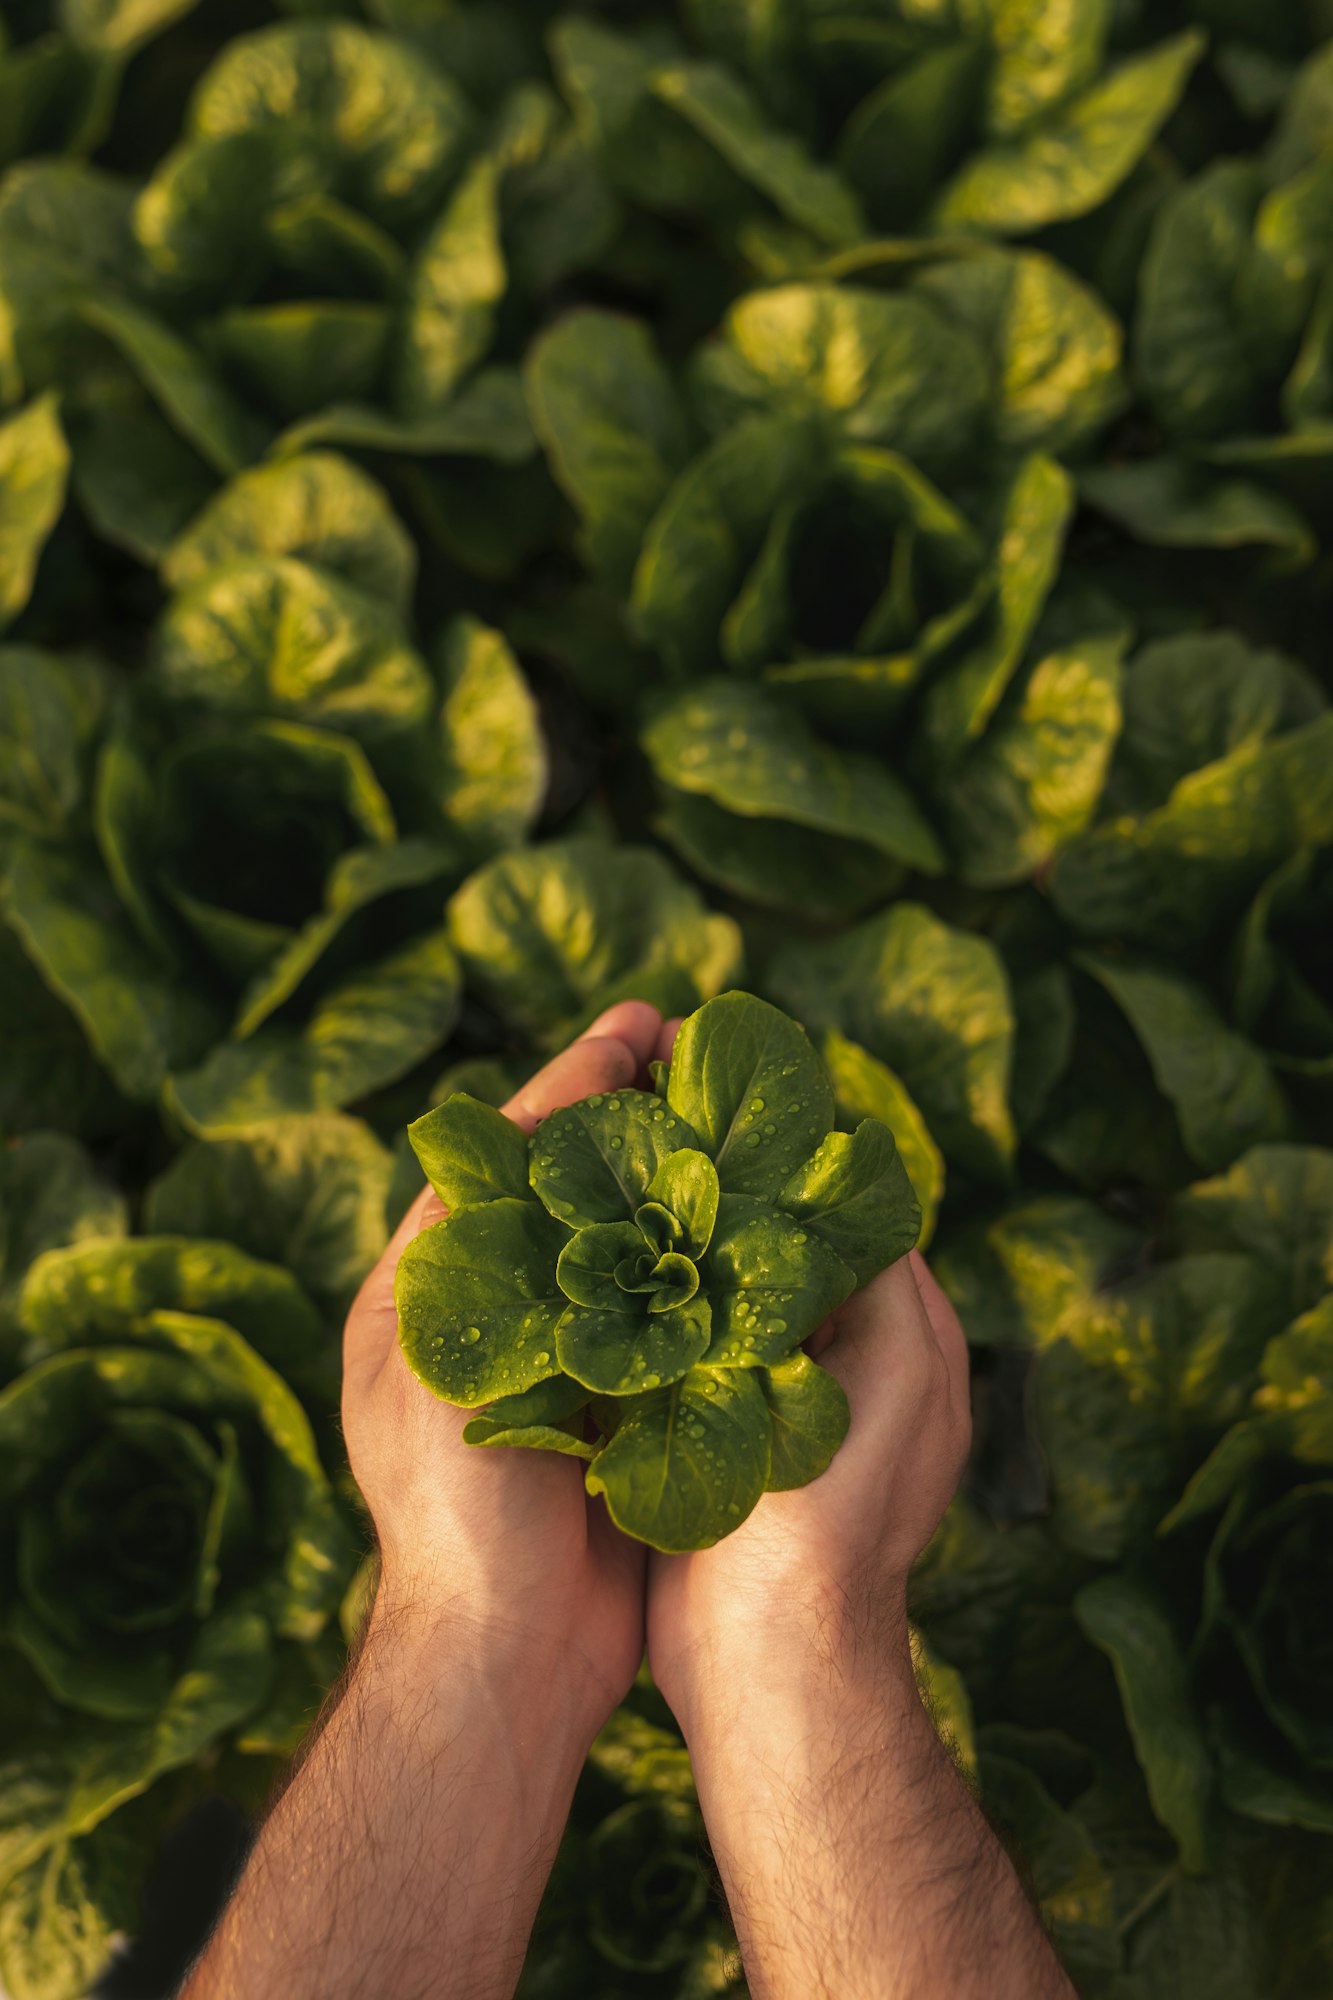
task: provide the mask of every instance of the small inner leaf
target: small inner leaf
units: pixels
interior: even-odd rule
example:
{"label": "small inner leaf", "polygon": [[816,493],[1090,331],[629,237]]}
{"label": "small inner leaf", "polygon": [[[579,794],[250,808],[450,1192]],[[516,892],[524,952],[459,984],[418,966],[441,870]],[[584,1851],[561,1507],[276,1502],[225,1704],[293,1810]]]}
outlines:
{"label": "small inner leaf", "polygon": [[[718,1170],[704,1152],[684,1147],[662,1162],[649,1187],[647,1208],[662,1208],[675,1223],[675,1241],[661,1243],[662,1249],[678,1248],[697,1260],[707,1249],[716,1220],[719,1195]],[[645,1235],[649,1233],[640,1210],[635,1218]]]}
{"label": "small inner leaf", "polygon": [[699,1273],[693,1262],[680,1252],[666,1253],[655,1265],[652,1275],[654,1290],[649,1303],[649,1313],[663,1313],[686,1303],[694,1297],[699,1287]]}
{"label": "small inner leaf", "polygon": [[579,1230],[565,1245],[558,1258],[555,1272],[556,1282],[566,1298],[577,1305],[614,1314],[641,1313],[642,1305],[629,1295],[640,1286],[625,1287],[619,1278],[622,1267],[635,1271],[644,1252],[644,1240],[631,1222],[596,1223]]}
{"label": "small inner leaf", "polygon": [[656,1200],[643,1203],[635,1212],[634,1221],[644,1238],[658,1255],[681,1247],[682,1230],[679,1222],[666,1206]]}

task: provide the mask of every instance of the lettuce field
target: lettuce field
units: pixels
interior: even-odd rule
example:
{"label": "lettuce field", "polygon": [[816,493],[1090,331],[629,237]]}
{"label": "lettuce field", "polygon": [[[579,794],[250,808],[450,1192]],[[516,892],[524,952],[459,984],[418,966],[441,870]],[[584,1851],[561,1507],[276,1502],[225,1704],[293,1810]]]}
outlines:
{"label": "lettuce field", "polygon": [[[922,1213],[922,1238],[973,1342],[977,1444],[967,1481],[914,1578],[919,1669],[941,1726],[1020,1863],[1084,2000],[1330,2000],[1333,1978],[1333,0],[681,0],[561,12],[539,0],[3,0],[0,43],[0,1986],[11,2000],[78,2000],[137,1931],[156,1854],[201,1800],[258,1810],[340,1669],[368,1589],[367,1535],[336,1430],[339,1339],[347,1304],[422,1180],[405,1128],[458,1090],[491,1106],[615,998],[685,1014],[739,986],[804,1023],[829,1071],[839,1130],[889,1127]],[[745,1993],[678,1731],[646,1677],[595,1744],[528,1959],[521,2000],[693,2000]]]}

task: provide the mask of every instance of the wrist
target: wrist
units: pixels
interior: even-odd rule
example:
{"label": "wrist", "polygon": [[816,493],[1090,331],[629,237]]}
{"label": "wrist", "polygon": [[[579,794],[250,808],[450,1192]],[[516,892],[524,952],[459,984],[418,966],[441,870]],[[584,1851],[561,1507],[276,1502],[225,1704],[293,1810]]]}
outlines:
{"label": "wrist", "polygon": [[827,1715],[832,1708],[921,1707],[912,1657],[904,1588],[878,1600],[873,1609],[851,1606],[844,1595],[787,1612],[782,1618],[728,1620],[676,1653],[659,1681],[688,1742],[718,1735],[763,1738],[771,1713]]}
{"label": "wrist", "polygon": [[424,1761],[452,1744],[489,1762],[497,1780],[503,1778],[522,1795],[571,1790],[603,1719],[573,1663],[547,1660],[531,1645],[526,1650],[510,1635],[486,1626],[452,1605],[429,1611],[418,1603],[395,1600],[380,1591],[348,1684],[348,1697],[375,1716],[377,1728],[409,1741]]}

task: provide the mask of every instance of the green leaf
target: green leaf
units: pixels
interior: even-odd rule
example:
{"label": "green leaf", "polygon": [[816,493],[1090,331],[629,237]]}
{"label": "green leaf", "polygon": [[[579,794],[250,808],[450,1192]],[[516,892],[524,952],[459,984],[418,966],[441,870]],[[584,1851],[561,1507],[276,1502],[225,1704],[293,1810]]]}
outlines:
{"label": "green leaf", "polygon": [[[812,921],[847,922],[889,896],[902,884],[903,865],[860,841],[817,832],[789,820],[741,816],[705,797],[660,785],[662,805],[653,822],[654,829],[694,873],[727,893],[757,906]],[[896,809],[908,796],[882,768],[875,774],[891,791]],[[842,762],[837,753],[815,746],[833,770]]]}
{"label": "green leaf", "polygon": [[1281,1308],[1268,1275],[1243,1255],[1182,1258],[1094,1296],[1087,1309],[1064,1313],[1058,1336],[1043,1346],[1036,1373],[1035,1398],[1041,1446],[1051,1478],[1053,1523],[1066,1546],[1099,1560],[1123,1559],[1148,1534],[1214,1438],[1244,1413],[1266,1342],[1280,1322]]}
{"label": "green leaf", "polygon": [[889,230],[916,219],[931,194],[965,150],[987,66],[988,51],[981,40],[968,36],[926,50],[896,69],[862,99],[839,133],[836,154],[840,167],[858,191],[876,225]]}
{"label": "green leaf", "polygon": [[445,1040],[457,1016],[461,984],[457,960],[442,934],[426,933],[390,950],[384,957],[351,970],[319,996],[302,1026],[276,1020],[243,1042],[222,1042],[199,1068],[173,1074],[167,1092],[168,1103],[191,1132],[215,1136],[278,1116],[338,1109],[401,1077]]}
{"label": "green leaf", "polygon": [[218,1140],[188,1142],[147,1188],[142,1225],[151,1234],[225,1239],[251,1256],[286,1268],[313,1298],[330,1301],[335,1313],[348,1302],[382,1250],[388,1235],[385,1210],[392,1168],[390,1154],[364,1123],[337,1114],[292,1116]]}
{"label": "green leaf", "polygon": [[310,1358],[324,1343],[321,1319],[292,1272],[256,1259],[228,1242],[164,1236],[77,1242],[46,1252],[30,1268],[19,1299],[19,1318],[34,1353],[43,1355],[70,1347],[120,1340],[143,1329],[152,1314],[165,1310],[227,1322],[274,1367],[291,1368]]}
{"label": "green leaf", "polygon": [[1312,531],[1302,515],[1290,502],[1260,484],[1169,454],[1135,463],[1093,466],[1080,475],[1080,490],[1090,504],[1146,543],[1167,548],[1214,548],[1271,547],[1289,553],[1294,560],[1307,561],[1313,549]]}
{"label": "green leaf", "polygon": [[451,899],[448,914],[450,935],[472,986],[501,1016],[547,1047],[561,1047],[617,998],[647,999],[667,1013],[685,1012],[734,978],[739,964],[738,932],[729,919],[706,912],[696,892],[681,882],[658,853],[634,847],[608,848],[591,839],[574,839],[499,858],[476,871]]}
{"label": "green leaf", "polygon": [[1286,1136],[1291,1114],[1278,1083],[1258,1051],[1227,1027],[1203,989],[1179,974],[1164,968],[1079,954],[1076,962],[1096,979],[1123,1010],[1147,1052],[1158,1085],[1175,1106],[1187,1151],[1205,1168],[1223,1169],[1252,1145]]}
{"label": "green leaf", "polygon": [[948,926],[922,906],[900,902],[890,911],[824,943],[792,942],[777,952],[769,976],[770,991],[816,1034],[835,1029],[899,1074],[945,1154],[967,1170],[994,1182],[1008,1180],[1015,1141],[1008,1095],[1015,1023],[1007,979],[999,957],[987,941]]}
{"label": "green leaf", "polygon": [[501,1197],[479,1206],[456,1209],[447,1220],[423,1231],[409,1243],[400,1261],[395,1285],[402,1349],[413,1372],[437,1397],[470,1408],[528,1389],[560,1371],[555,1356],[556,1328],[569,1304],[555,1280],[556,1260],[568,1235],[536,1202]]}
{"label": "green leaf", "polygon": [[93,742],[104,715],[108,690],[106,673],[94,658],[74,654],[64,657],[25,647],[0,647],[0,825],[7,821],[35,834],[57,836],[67,831],[85,796]]}
{"label": "green leaf", "polygon": [[322,445],[416,456],[478,458],[510,467],[531,459],[537,447],[520,380],[512,369],[495,365],[479,370],[465,382],[446,409],[430,417],[403,417],[360,403],[341,403],[298,421],[283,432],[273,446],[274,455],[289,456]]}
{"label": "green leaf", "polygon": [[555,478],[580,515],[582,548],[589,566],[617,589],[627,590],[649,521],[686,456],[687,436],[683,408],[646,327],[612,313],[587,309],[571,312],[533,342],[525,361],[524,378],[533,420]]}
{"label": "green leaf", "polygon": [[448,1211],[501,1198],[528,1199],[528,1140],[521,1128],[498,1111],[459,1090],[407,1128],[411,1145],[428,1180]]}
{"label": "green leaf", "polygon": [[993,40],[994,60],[986,91],[985,128],[996,137],[1020,133],[1094,82],[1103,64],[1110,12],[1105,0],[1066,13],[1057,0],[1037,0],[1037,4],[1006,4],[1006,0],[993,0],[982,14]]}
{"label": "green leaf", "polygon": [[640,1981],[675,1969],[682,1993],[702,1990],[691,1977],[688,1961],[696,1954],[698,1936],[706,1923],[709,1894],[708,1878],[699,1853],[702,1823],[696,1801],[687,1797],[636,1797],[601,1820],[590,1835],[584,1855],[589,1882],[586,1921],[589,1939],[601,1960]]}
{"label": "green leaf", "polygon": [[142,1793],[160,1776],[187,1765],[264,1699],[271,1675],[271,1648],[265,1621],[256,1613],[236,1607],[217,1614],[200,1628],[181,1676],[162,1710],[150,1720],[113,1731],[86,1721],[66,1721],[55,1742],[39,1739],[9,1751],[0,1764],[0,1880],[7,1881],[63,1838],[89,1833],[120,1805]]}
{"label": "green leaf", "polygon": [[778,285],[742,296],[728,311],[718,343],[704,350],[695,366],[704,416],[714,431],[748,414],[783,415],[790,421],[814,419],[833,439],[887,447],[929,470],[961,460],[983,423],[987,397],[986,358],[974,339],[921,296],[815,283]]}
{"label": "green leaf", "polygon": [[688,1256],[697,1260],[707,1250],[717,1219],[720,1185],[716,1168],[705,1154],[686,1147],[672,1153],[659,1165],[646,1191],[647,1202],[664,1209],[679,1235],[672,1238]]}
{"label": "green leaf", "polygon": [[704,61],[655,62],[646,48],[587,19],[571,18],[559,23],[551,35],[551,56],[561,87],[572,103],[580,129],[596,142],[612,182],[652,208],[719,208],[724,216],[748,209],[747,190],[762,195],[788,220],[827,243],[855,240],[863,230],[856,200],[833,170],[813,160],[799,140],[770,126],[748,90],[723,68]]}
{"label": "green leaf", "polygon": [[750,1514],[766,1487],[771,1465],[771,1423],[756,1370],[695,1366],[684,1379],[632,1399],[614,1435],[588,1470],[587,1489],[603,1497],[614,1524],[665,1553],[712,1546]]}
{"label": "green leaf", "polygon": [[43,547],[64,508],[70,457],[53,394],[46,394],[0,425],[0,630],[12,622],[28,603]]}
{"label": "green leaf", "polygon": [[1065,1971],[1089,1991],[1100,1990],[1095,1982],[1112,1971],[1119,1960],[1112,1875],[1093,1838],[1076,1814],[1058,1804],[1037,1772],[1016,1757],[997,1753],[990,1745],[996,1736],[1006,1747],[1023,1734],[1000,1727],[983,1733],[978,1769],[986,1811],[1004,1840],[1022,1854],[1031,1873],[1032,1889]]}
{"label": "green leaf", "polygon": [[760,686],[735,680],[705,681],[660,709],[644,730],[643,744],[658,776],[671,786],[708,797],[728,811],[762,820],[777,820],[865,844],[893,860],[929,873],[941,872],[945,861],[940,844],[905,786],[875,757],[832,748],[818,739],[793,712]]}
{"label": "green leaf", "polygon": [[846,1396],[839,1383],[800,1351],[759,1371],[759,1383],[769,1410],[772,1427],[771,1466],[767,1489],[780,1492],[804,1486],[825,1470],[845,1436],[851,1418]]}
{"label": "green leaf", "polygon": [[780,214],[821,241],[835,246],[856,241],[865,231],[857,200],[832,169],[811,160],[798,140],[767,125],[751,95],[725,69],[709,63],[683,62],[666,65],[654,71],[649,84],[654,94],[700,134],[745,181],[768,197]]}
{"label": "green leaf", "polygon": [[588,1399],[585,1386],[558,1374],[520,1394],[499,1398],[463,1427],[464,1443],[482,1445],[511,1445],[528,1448],[551,1449],[582,1458],[592,1458],[599,1447],[583,1439],[583,1413]]}
{"label": "green leaf", "polygon": [[107,338],[140,380],[172,425],[214,470],[226,478],[260,457],[268,442],[268,430],[211,372],[201,356],[169,327],[135,305],[106,298],[88,298],[81,307],[81,315],[90,327]]}
{"label": "green leaf", "polygon": [[628,1223],[642,1202],[663,1197],[650,1195],[650,1187],[673,1153],[697,1146],[697,1135],[687,1122],[650,1093],[629,1089],[620,1092],[597,1094],[551,1113],[540,1123],[530,1142],[532,1189],[550,1213],[572,1230],[595,1224]]}
{"label": "green leaf", "polygon": [[[641,1314],[595,1305],[569,1304],[556,1329],[556,1353],[563,1370],[595,1393],[631,1398],[681,1380],[709,1348],[711,1316],[707,1299],[697,1296],[666,1310]],[[619,1297],[628,1305],[628,1296],[622,1292]]]}
{"label": "green leaf", "polygon": [[[385,839],[392,829],[385,824],[365,826],[379,789],[356,787],[361,796],[349,801],[367,831],[378,836],[373,844],[353,848],[337,857],[324,883],[323,906],[277,950],[264,950],[240,999],[232,1029],[233,1038],[243,1042],[276,1015],[304,986],[354,918],[399,893],[428,888],[453,872],[447,852],[426,841]],[[338,739],[310,732],[330,765],[338,761],[328,753],[338,747]],[[190,904],[177,890],[178,907],[199,926],[199,903]],[[378,804],[387,812],[382,793]]]}
{"label": "green leaf", "polygon": [[1333,718],[1327,715],[1261,743],[1249,744],[1181,780],[1163,807],[1143,818],[1114,820],[1071,843],[1056,859],[1051,881],[1053,899],[1062,917],[1086,934],[1152,941],[1175,949],[1204,935],[1229,903],[1238,910],[1276,864],[1304,846],[1318,847],[1333,837]]}
{"label": "green leaf", "polygon": [[1126,1576],[1111,1575],[1082,1587],[1074,1603],[1082,1630],[1110,1657],[1156,1815],[1177,1840],[1185,1869],[1200,1874],[1208,1869],[1214,1845],[1211,1832],[1213,1778],[1211,1762],[1190,1696],[1187,1668],[1165,1606],[1149,1591]]}
{"label": "green leaf", "polygon": [[461,615],[445,627],[437,647],[441,685],[440,738],[445,760],[439,800],[451,830],[459,836],[472,859],[480,861],[499,848],[517,847],[529,832],[540,811],[547,787],[547,757],[538,709],[518,664],[501,633],[470,617]]}
{"label": "green leaf", "polygon": [[747,564],[758,553],[771,515],[792,490],[808,481],[818,451],[810,428],[785,418],[762,415],[737,425],[691,462],[670,487],[648,526],[633,577],[631,603],[634,630],[659,651],[669,671],[680,680],[722,661],[722,624],[741,586]]}
{"label": "green leaf", "polygon": [[8,880],[8,918],[47,984],[77,1018],[93,1048],[126,1097],[147,1101],[155,1099],[171,1066],[195,1060],[222,1029],[221,1018],[208,997],[177,980],[128,934],[123,913],[105,880],[87,858],[21,841],[15,848]]}
{"label": "green leaf", "polygon": [[1019,234],[1092,211],[1119,187],[1148,149],[1181,96],[1204,47],[1204,37],[1193,29],[1115,65],[1080,93],[1010,139],[981,148],[956,173],[934,203],[928,220],[938,229],[963,228],[999,234]]}
{"label": "green leaf", "polygon": [[215,139],[279,127],[294,128],[313,151],[329,160],[336,183],[344,197],[387,224],[407,225],[429,213],[459,166],[470,135],[471,117],[457,86],[404,44],[345,21],[315,21],[273,26],[232,40],[206,73],[191,102],[189,125],[194,135]]}
{"label": "green leaf", "polygon": [[1124,725],[1116,750],[1110,790],[1117,810],[1145,812],[1163,805],[1181,779],[1238,751],[1255,749],[1275,733],[1313,720],[1326,705],[1324,696],[1296,663],[1277,650],[1252,647],[1235,632],[1199,633],[1157,641],[1142,648],[1129,665],[1123,684]]}
{"label": "green leaf", "polygon": [[832,1090],[805,1032],[772,1006],[743,993],[728,993],[706,1003],[684,1023],[677,1038],[668,1085],[668,1105],[691,1128],[716,1166],[721,1187],[727,1192],[773,1197],[830,1130],[833,1120]]}
{"label": "green leaf", "polygon": [[123,57],[189,13],[197,6],[199,0],[61,0],[59,11],[62,27],[77,46],[94,54]]}
{"label": "green leaf", "polygon": [[72,2000],[92,1990],[110,1963],[117,1936],[132,1931],[138,1920],[138,1884],[146,1864],[150,1832],[134,1824],[134,1815],[123,1812],[79,1840],[60,1840],[24,1870],[0,1894],[0,1977],[11,2000]]}
{"label": "green leaf", "polygon": [[124,1237],[129,1224],[126,1199],[98,1172],[85,1150],[72,1139],[56,1132],[34,1132],[9,1144],[0,1153],[0,1353],[15,1322],[17,1303],[26,1272],[44,1252],[91,1239]]}
{"label": "green leaf", "polygon": [[1088,826],[1098,806],[1120,725],[1120,667],[1124,638],[1094,636],[1080,644],[1043,656],[1021,675],[981,741],[957,767],[941,773],[938,794],[962,879],[979,887],[1001,887],[1023,880],[1040,870],[1068,840]]}
{"label": "green leaf", "polygon": [[868,1117],[850,1134],[831,1132],[780,1192],[776,1200],[784,1211],[805,1224],[849,1266],[861,1286],[913,1247],[919,1236],[920,1211],[889,1128]]}
{"label": "green leaf", "polygon": [[834,1089],[836,1114],[840,1129],[852,1130],[866,1118],[876,1119],[891,1131],[922,1216],[917,1244],[924,1251],[931,1239],[944,1187],[944,1162],[920,1112],[901,1080],[883,1063],[833,1030],[823,1035],[818,1048]]}
{"label": "green leaf", "polygon": [[1058,573],[1067,527],[1074,508],[1074,483],[1053,460],[1034,455],[1019,464],[1002,498],[995,548],[995,597],[979,636],[965,644],[962,658],[935,677],[926,692],[922,729],[935,757],[943,762],[958,758],[986,729],[1019,665]]}
{"label": "green leaf", "polygon": [[1002,450],[1060,455],[1089,444],[1119,410],[1126,394],[1121,372],[1122,329],[1098,296],[1052,258],[1032,252],[989,251],[932,265],[913,281],[913,288],[954,325],[973,335],[989,358],[995,398],[991,420],[996,443]]}
{"label": "green leaf", "polygon": [[446,408],[462,379],[485,355],[492,341],[496,312],[506,290],[507,274],[500,234],[499,165],[493,156],[484,155],[471,165],[420,247],[407,275],[398,344],[392,368],[392,401],[400,416],[428,419]]}
{"label": "green leaf", "polygon": [[434,699],[429,672],[386,605],[326,572],[289,557],[243,557],[206,575],[171,601],[159,626],[151,671],[154,683],[169,700],[224,714],[270,715],[341,729],[368,743],[392,734],[420,729],[427,721]]}
{"label": "green leaf", "polygon": [[713,1306],[712,1343],[706,1356],[710,1368],[768,1367],[790,1355],[856,1287],[856,1273],[831,1249],[798,1221],[749,1196],[724,1192],[702,1275]]}
{"label": "green leaf", "polygon": [[88,1138],[102,1138],[121,1127],[127,1109],[95,1055],[79,1021],[39,974],[38,966],[21,947],[15,928],[0,923],[0,1036],[11,1060],[0,1066],[0,1129],[9,1134],[49,1127]]}
{"label": "green leaf", "polygon": [[72,456],[72,490],[79,509],[97,536],[149,566],[156,565],[177,535],[214,492],[216,481],[206,462],[160,413],[132,373],[111,356],[104,368],[90,365],[65,405]]}
{"label": "green leaf", "polygon": [[[648,1248],[633,1222],[626,1221],[586,1224],[565,1242],[557,1261],[556,1276],[560,1289],[573,1304],[602,1319],[642,1318],[646,1309],[644,1300],[629,1295],[639,1287],[622,1286],[618,1278],[623,1267],[641,1257]],[[631,1334],[623,1336],[628,1344]]]}
{"label": "green leaf", "polygon": [[162,560],[163,581],[175,592],[197,585],[210,571],[253,556],[288,556],[343,577],[358,589],[390,606],[401,617],[406,616],[415,584],[416,552],[380,486],[351,462],[331,452],[312,452],[254,468],[231,480],[174,542]]}
{"label": "green leaf", "polygon": [[1174,1236],[1184,1251],[1242,1250],[1263,1261],[1276,1281],[1287,1289],[1293,1315],[1309,1309],[1333,1286],[1333,1154],[1322,1148],[1291,1145],[1265,1145],[1248,1150],[1224,1175],[1181,1191],[1173,1201],[1171,1215]]}
{"label": "green leaf", "polygon": [[289,421],[333,404],[375,394],[384,369],[390,330],[388,311],[382,304],[356,301],[319,301],[236,307],[200,327],[199,338],[204,351],[253,401],[280,421]]}
{"label": "green leaf", "polygon": [[1158,214],[1143,262],[1135,343],[1138,370],[1155,415],[1169,437],[1187,439],[1242,433],[1252,428],[1259,415],[1266,375],[1274,385],[1281,375],[1285,347],[1281,290],[1276,296],[1252,235],[1264,184],[1256,168],[1240,161],[1220,161],[1166,197]]}
{"label": "green leaf", "polygon": [[1044,1347],[1066,1335],[1075,1339],[1084,1320],[1096,1314],[1099,1299],[1141,1264],[1146,1250],[1138,1231],[1084,1198],[1062,1194],[1031,1197],[953,1233],[934,1261],[935,1274],[948,1293],[974,1345]]}

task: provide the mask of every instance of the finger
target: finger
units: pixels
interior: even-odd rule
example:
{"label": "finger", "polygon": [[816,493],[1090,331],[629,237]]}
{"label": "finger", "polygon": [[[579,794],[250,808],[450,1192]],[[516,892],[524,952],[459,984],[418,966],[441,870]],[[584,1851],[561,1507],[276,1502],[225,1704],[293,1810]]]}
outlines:
{"label": "finger", "polygon": [[969,1400],[970,1357],[965,1333],[955,1309],[919,1251],[913,1250],[906,1261],[910,1266],[931,1329],[949,1368],[951,1394],[960,1408],[967,1408]]}
{"label": "finger", "polygon": [[675,1040],[684,1017],[671,1017],[663,1022],[659,1033],[654,1051],[654,1060],[670,1062]]}
{"label": "finger", "polygon": [[503,1108],[506,1115],[528,1133],[554,1110],[600,1092],[630,1087],[640,1066],[639,1057],[629,1044],[618,1038],[587,1035],[574,1043],[534,1075]]}
{"label": "finger", "polygon": [[595,1019],[577,1039],[612,1038],[622,1040],[634,1051],[640,1069],[652,1058],[662,1026],[661,1012],[649,1003],[638,1000],[626,1000],[614,1004]]}
{"label": "finger", "polygon": [[826,1357],[845,1388],[881,1369],[887,1349],[893,1348],[897,1359],[909,1345],[934,1350],[935,1340],[914,1275],[906,1259],[900,1259],[881,1272],[840,1306],[804,1345],[811,1358]]}

